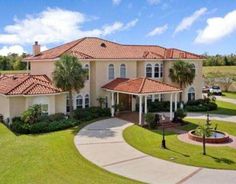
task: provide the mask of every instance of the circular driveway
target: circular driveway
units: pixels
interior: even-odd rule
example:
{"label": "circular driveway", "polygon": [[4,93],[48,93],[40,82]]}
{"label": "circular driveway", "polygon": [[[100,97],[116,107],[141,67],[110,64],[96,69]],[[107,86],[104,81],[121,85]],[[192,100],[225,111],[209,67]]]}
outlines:
{"label": "circular driveway", "polygon": [[[236,171],[208,169],[178,164],[153,157],[139,151],[127,144],[123,138],[122,134],[123,130],[133,124],[126,121],[115,118],[98,121],[83,128],[75,137],[74,142],[79,152],[87,159],[105,170],[127,177],[147,183],[175,184],[174,183],[196,184],[200,183],[205,184],[234,184],[236,180]],[[141,134],[136,136],[142,136]]]}

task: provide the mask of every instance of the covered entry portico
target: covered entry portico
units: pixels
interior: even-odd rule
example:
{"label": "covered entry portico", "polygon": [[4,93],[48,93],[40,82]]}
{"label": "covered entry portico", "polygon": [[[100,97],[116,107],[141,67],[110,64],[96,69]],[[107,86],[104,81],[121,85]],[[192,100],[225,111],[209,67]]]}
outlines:
{"label": "covered entry portico", "polygon": [[[119,104],[119,94],[125,94],[138,97],[139,107],[139,124],[142,124],[143,104],[144,101],[144,113],[146,114],[148,111],[147,102],[148,96],[152,95],[165,94],[169,94],[170,98],[170,110],[169,117],[171,121],[173,118],[173,101],[174,103],[174,111],[178,110],[177,109],[177,94],[181,92],[181,90],[180,89],[153,79],[147,78],[140,78],[130,79],[118,78],[103,86],[102,88],[111,93],[111,114],[113,118],[114,116],[115,110],[114,106],[115,104]],[[116,97],[116,103],[115,100],[115,95]],[[132,109],[133,111],[133,106]]]}

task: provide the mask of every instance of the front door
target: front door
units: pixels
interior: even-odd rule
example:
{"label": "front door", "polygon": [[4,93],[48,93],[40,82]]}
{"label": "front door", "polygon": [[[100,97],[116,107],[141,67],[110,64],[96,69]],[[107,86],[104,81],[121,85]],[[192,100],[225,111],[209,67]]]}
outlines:
{"label": "front door", "polygon": [[132,97],[131,95],[119,93],[119,104],[121,105],[120,110],[121,111],[131,111]]}

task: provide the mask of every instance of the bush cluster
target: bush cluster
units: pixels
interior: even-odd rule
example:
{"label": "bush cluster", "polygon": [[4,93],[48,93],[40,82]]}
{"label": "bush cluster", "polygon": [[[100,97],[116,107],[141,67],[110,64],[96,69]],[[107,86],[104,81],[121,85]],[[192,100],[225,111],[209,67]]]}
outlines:
{"label": "bush cluster", "polygon": [[110,114],[110,110],[109,108],[93,107],[87,107],[89,108],[79,109],[74,110],[73,114],[73,118],[77,120],[84,121],[88,121],[101,117],[108,117],[112,114]]}
{"label": "bush cluster", "polygon": [[210,99],[206,98],[207,99],[202,99],[190,101],[185,105],[185,109],[190,112],[200,112],[209,111],[216,110],[217,108],[217,104],[214,102],[210,101]]}
{"label": "bush cluster", "polygon": [[[17,117],[13,118],[12,123],[10,126],[11,130],[17,133],[26,134],[32,134],[43,133],[61,130],[68,128],[73,127],[77,125],[81,122],[93,120],[100,117],[106,117],[110,116],[110,110],[108,109],[103,109],[99,107],[93,107],[82,109],[78,109],[73,112],[73,118],[75,119],[67,119],[67,117],[62,113],[58,113],[50,115],[44,115],[38,116],[37,106],[33,106],[23,113],[22,117]],[[33,118],[35,115],[36,110],[37,112],[37,118]]]}

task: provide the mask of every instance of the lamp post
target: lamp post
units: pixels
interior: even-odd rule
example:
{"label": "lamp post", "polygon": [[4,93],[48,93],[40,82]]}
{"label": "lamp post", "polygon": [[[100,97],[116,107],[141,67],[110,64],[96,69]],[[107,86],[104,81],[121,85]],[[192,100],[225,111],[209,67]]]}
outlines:
{"label": "lamp post", "polygon": [[[165,129],[163,125],[162,134],[162,143],[161,147],[164,149],[166,149],[166,145],[165,136]],[[162,114],[161,118],[164,122],[165,119],[165,116],[163,115]]]}

